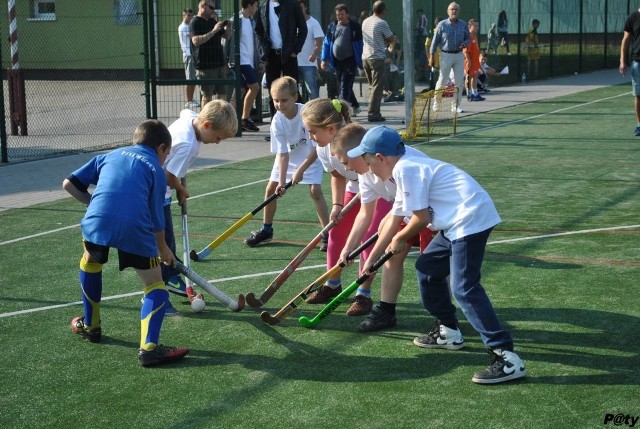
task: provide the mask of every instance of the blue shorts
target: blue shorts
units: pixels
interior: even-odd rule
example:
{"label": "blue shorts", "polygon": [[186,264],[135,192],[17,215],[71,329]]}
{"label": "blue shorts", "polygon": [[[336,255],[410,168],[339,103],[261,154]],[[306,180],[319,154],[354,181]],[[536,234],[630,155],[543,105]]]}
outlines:
{"label": "blue shorts", "polygon": [[242,87],[246,87],[253,84],[257,83],[258,81],[257,75],[254,68],[250,65],[240,65],[241,79],[241,83]]}
{"label": "blue shorts", "polygon": [[631,66],[631,74],[632,88],[632,92],[634,96],[640,96],[640,62],[636,61],[632,61]]}

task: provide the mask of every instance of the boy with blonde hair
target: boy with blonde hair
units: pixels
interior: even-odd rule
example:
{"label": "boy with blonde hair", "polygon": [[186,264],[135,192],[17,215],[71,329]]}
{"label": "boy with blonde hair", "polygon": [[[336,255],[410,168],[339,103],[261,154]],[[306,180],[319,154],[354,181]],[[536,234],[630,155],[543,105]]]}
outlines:
{"label": "boy with blonde hair", "polygon": [[[175,255],[176,246],[171,213],[171,205],[173,189],[175,189],[178,203],[181,207],[190,195],[187,189],[181,182],[199,153],[200,143],[207,144],[216,144],[225,139],[235,136],[238,129],[238,123],[236,113],[230,103],[222,100],[212,100],[204,106],[198,114],[189,109],[182,110],[178,119],[171,124],[168,129],[171,135],[171,147],[170,152],[163,166],[167,180],[164,204],[165,226],[165,241]],[[167,266],[162,266],[163,278],[170,292],[183,296],[187,296],[186,285],[175,269]],[[175,309],[169,302],[167,312],[168,316],[178,314]]]}
{"label": "boy with blonde hair", "polygon": [[[303,105],[297,102],[298,96],[298,88],[296,80],[288,76],[284,76],[273,81],[270,90],[276,113],[272,119],[270,131],[271,152],[277,154],[265,192],[265,200],[275,193],[284,195],[286,191],[285,184],[290,181],[295,185],[299,183],[308,184],[311,197],[316,207],[316,211],[322,227],[326,226],[330,220],[327,206],[321,186],[323,170],[314,145],[302,121],[301,112]],[[273,229],[272,225],[277,207],[277,199],[265,206],[263,213],[263,228],[251,232],[250,236],[245,239],[245,243],[250,247],[254,247],[263,242],[271,241],[273,237]]]}

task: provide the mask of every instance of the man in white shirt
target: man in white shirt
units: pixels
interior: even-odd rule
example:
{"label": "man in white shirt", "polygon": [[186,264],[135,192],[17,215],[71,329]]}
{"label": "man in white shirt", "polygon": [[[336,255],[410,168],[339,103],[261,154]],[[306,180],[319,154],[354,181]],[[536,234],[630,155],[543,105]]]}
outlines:
{"label": "man in white shirt", "polygon": [[[182,21],[178,28],[179,38],[183,56],[183,62],[185,69],[186,80],[196,80],[196,74],[191,52],[191,46],[189,25],[193,17],[193,10],[189,8],[184,8],[182,16]],[[185,108],[191,109],[190,108],[199,106],[199,102],[192,99],[195,91],[195,85],[189,84],[185,86],[186,101]]]}
{"label": "man in white shirt", "polygon": [[298,55],[298,69],[301,80],[307,87],[309,94],[309,100],[315,99],[319,97],[319,90],[317,66],[317,60],[318,56],[321,51],[324,34],[321,26],[317,20],[310,15],[307,0],[300,0],[299,3],[305,18],[308,32],[302,49]]}

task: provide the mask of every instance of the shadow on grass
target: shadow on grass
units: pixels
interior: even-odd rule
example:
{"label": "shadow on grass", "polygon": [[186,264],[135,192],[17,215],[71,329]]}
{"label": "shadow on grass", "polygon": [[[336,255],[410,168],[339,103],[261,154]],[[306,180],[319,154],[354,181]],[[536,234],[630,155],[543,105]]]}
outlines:
{"label": "shadow on grass", "polygon": [[[357,326],[364,319],[349,317],[338,312],[326,319],[316,330],[303,332],[297,327],[296,315],[277,327],[270,327],[253,317],[244,319],[266,336],[269,341],[265,346],[265,354],[230,353],[223,351],[193,350],[191,356],[195,358],[184,362],[187,366],[241,365],[248,370],[266,372],[278,379],[307,380],[327,382],[389,382],[401,380],[425,379],[449,373],[460,367],[481,368],[488,362],[484,355],[485,349],[476,333],[466,320],[461,319],[461,328],[466,340],[466,347],[459,351],[418,349],[411,342],[416,333],[429,331],[433,322],[419,303],[398,305],[398,326],[391,330],[367,334],[357,333]],[[518,382],[569,385],[640,385],[640,376],[637,371],[640,360],[637,347],[640,337],[632,328],[640,325],[640,317],[598,310],[551,308],[501,308],[498,313],[501,320],[519,324],[517,329],[512,329],[517,350],[528,365],[529,378]],[[370,350],[380,349],[385,355],[376,356],[359,354],[353,350],[371,346]],[[284,356],[272,356],[273,343],[288,350]]]}

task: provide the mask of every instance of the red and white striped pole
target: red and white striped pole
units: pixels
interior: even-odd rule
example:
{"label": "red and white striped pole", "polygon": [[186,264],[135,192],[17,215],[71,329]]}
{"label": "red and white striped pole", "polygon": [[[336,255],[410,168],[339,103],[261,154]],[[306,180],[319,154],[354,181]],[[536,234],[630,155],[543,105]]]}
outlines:
{"label": "red and white striped pole", "polygon": [[20,135],[27,136],[26,97],[24,79],[20,68],[19,59],[17,25],[16,0],[7,0],[8,4],[8,12],[10,39],[11,61],[12,65],[11,70],[8,70],[9,103],[9,107],[11,130],[11,135],[18,135],[18,127],[20,127]]}
{"label": "red and white striped pole", "polygon": [[12,69],[18,69],[20,68],[18,56],[18,47],[17,24],[17,14],[16,9],[15,0],[8,0],[8,13],[9,23],[11,60],[12,65]]}

